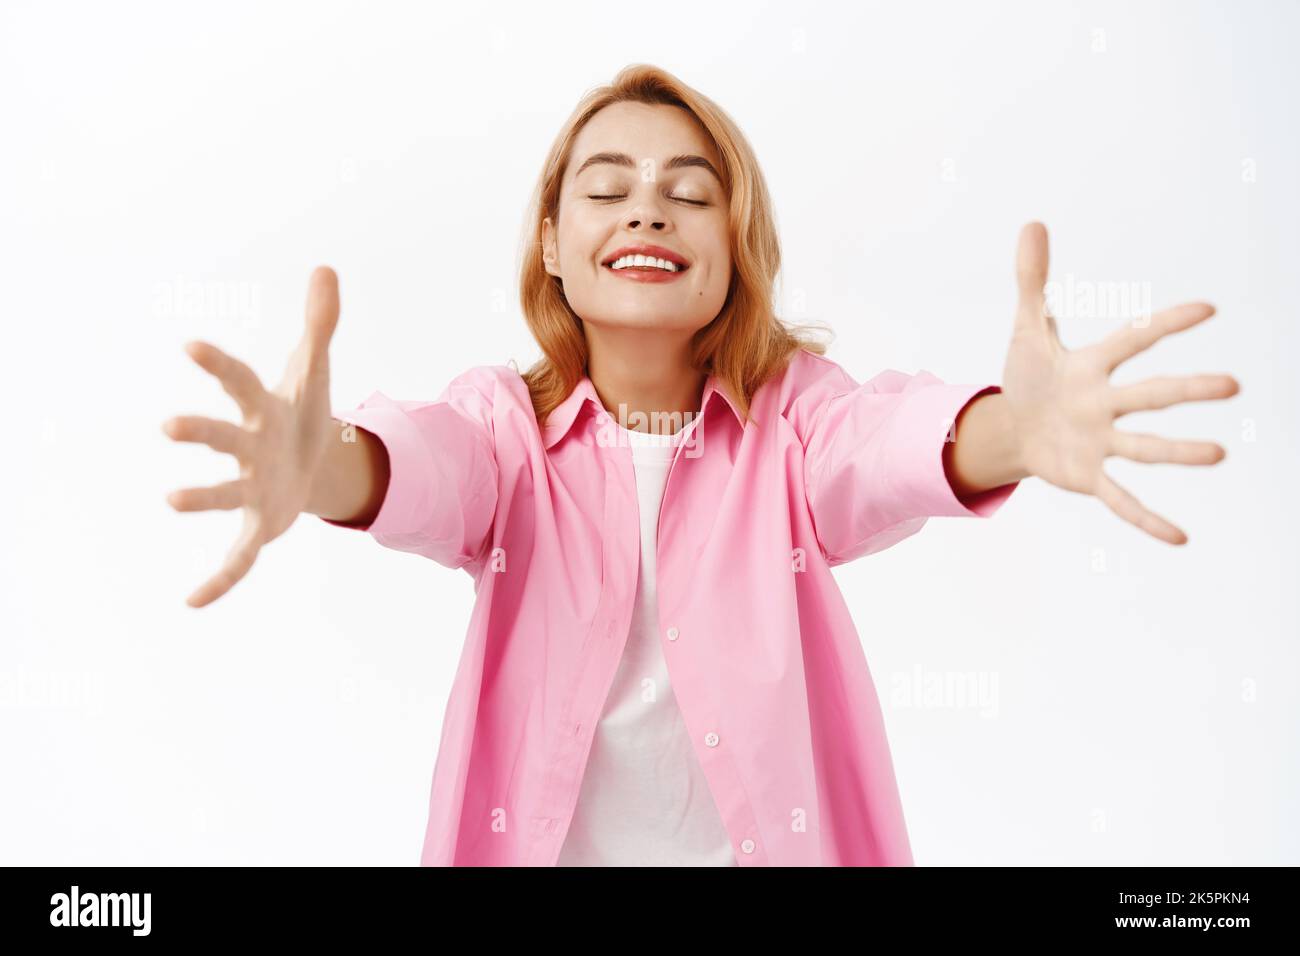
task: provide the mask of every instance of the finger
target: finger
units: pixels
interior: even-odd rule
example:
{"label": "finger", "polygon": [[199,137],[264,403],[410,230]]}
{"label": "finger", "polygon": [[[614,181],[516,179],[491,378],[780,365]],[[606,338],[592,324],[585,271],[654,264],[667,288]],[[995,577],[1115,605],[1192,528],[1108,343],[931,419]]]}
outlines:
{"label": "finger", "polygon": [[314,363],[326,361],[329,344],[337,324],[339,313],[339,292],[336,272],[327,266],[318,266],[310,278],[306,310],[306,327],[304,338],[309,359]]}
{"label": "finger", "polygon": [[1118,365],[1147,348],[1166,335],[1187,329],[1211,317],[1216,311],[1212,304],[1201,302],[1181,304],[1157,313],[1140,321],[1136,320],[1112,333],[1100,342],[1097,347],[1105,361],[1108,371],[1113,371]]}
{"label": "finger", "polygon": [[1136,461],[1150,463],[1171,463],[1193,465],[1205,465],[1217,463],[1227,455],[1222,446],[1212,442],[1181,440],[1172,440],[1148,434],[1117,430],[1112,430],[1110,453]]}
{"label": "finger", "polygon": [[1117,416],[1143,410],[1160,409],[1185,402],[1228,398],[1238,393],[1240,386],[1233,377],[1225,374],[1210,374],[1179,377],[1161,376],[1133,384],[1114,388],[1112,392],[1112,412]]}
{"label": "finger", "polygon": [[1016,272],[1019,291],[1019,304],[1017,313],[1016,332],[1041,332],[1048,328],[1044,289],[1046,284],[1048,271],[1048,239],[1045,227],[1040,222],[1030,222],[1023,227],[1019,235],[1016,262]]}
{"label": "finger", "polygon": [[215,450],[231,454],[242,461],[251,456],[251,436],[240,427],[232,423],[200,416],[176,416],[163,422],[163,432],[174,440],[207,444]]}
{"label": "finger", "polygon": [[1187,537],[1181,530],[1166,520],[1147,509],[1133,496],[1114,482],[1103,472],[1100,476],[1096,494],[1117,516],[1159,539],[1171,544],[1178,545],[1186,543]]}
{"label": "finger", "polygon": [[185,349],[195,362],[218,378],[223,388],[237,403],[245,415],[251,414],[258,406],[264,391],[259,379],[248,365],[211,344],[200,340],[193,340],[185,344]]}
{"label": "finger", "polygon": [[245,522],[240,535],[231,549],[221,570],[187,597],[187,604],[196,608],[205,606],[223,595],[246,575],[254,562],[261,545],[257,522],[245,511]]}
{"label": "finger", "polygon": [[248,502],[249,486],[245,480],[239,479],[207,487],[198,487],[181,489],[169,493],[167,500],[175,510],[183,512],[206,510],[232,510],[242,506]]}

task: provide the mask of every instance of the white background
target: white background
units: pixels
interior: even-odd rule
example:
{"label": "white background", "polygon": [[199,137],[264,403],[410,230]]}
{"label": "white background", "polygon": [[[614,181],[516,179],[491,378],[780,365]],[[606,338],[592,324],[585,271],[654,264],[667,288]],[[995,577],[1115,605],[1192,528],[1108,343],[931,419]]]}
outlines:
{"label": "white background", "polygon": [[[431,398],[471,364],[529,363],[538,355],[517,307],[518,245],[526,201],[552,138],[583,92],[639,60],[667,68],[727,108],[754,144],[774,195],[785,257],[780,314],[835,327],[830,355],[860,381],[886,368],[931,371],[950,382],[997,382],[1011,325],[1015,233],[1033,217],[1049,225],[1055,281],[1137,284],[1156,307],[1208,298],[1220,315],[1121,366],[1114,380],[1226,370],[1243,384],[1239,397],[1121,418],[1121,427],[1222,442],[1229,457],[1212,469],[1109,460],[1110,474],[1191,536],[1181,550],[1142,535],[1095,500],[1027,480],[993,520],[935,518],[919,536],[839,570],[881,696],[917,864],[1297,864],[1297,461],[1298,63],[1292,48],[1300,23],[1295,3],[697,4],[685,9],[592,4],[4,4],[0,11],[0,258],[5,429],[0,627],[0,864],[416,864],[440,727],[473,598],[470,577],[306,516],[264,551],[249,577],[208,609],[192,610],[183,598],[217,568],[239,525],[238,513],[175,514],[166,492],[235,476],[234,459],[164,437],[163,418],[189,412],[238,420],[238,409],[181,348],[202,337],[245,359],[272,385],[301,330],[307,275],[320,262],[339,270],[344,308],[333,350],[333,407],[351,408],[376,388],[396,398]],[[1094,341],[1123,320],[1094,314],[1060,320],[1066,346]],[[909,697],[912,684],[970,677],[983,696]]]}

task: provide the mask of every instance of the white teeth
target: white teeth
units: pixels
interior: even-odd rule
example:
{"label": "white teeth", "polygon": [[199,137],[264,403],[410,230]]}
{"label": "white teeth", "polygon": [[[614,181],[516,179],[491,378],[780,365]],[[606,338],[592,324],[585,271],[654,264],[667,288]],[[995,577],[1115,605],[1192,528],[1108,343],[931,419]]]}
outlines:
{"label": "white teeth", "polygon": [[648,266],[660,268],[666,271],[675,272],[681,270],[678,265],[670,261],[661,258],[649,257],[642,255],[629,255],[619,258],[609,265],[611,269],[618,270],[635,266]]}

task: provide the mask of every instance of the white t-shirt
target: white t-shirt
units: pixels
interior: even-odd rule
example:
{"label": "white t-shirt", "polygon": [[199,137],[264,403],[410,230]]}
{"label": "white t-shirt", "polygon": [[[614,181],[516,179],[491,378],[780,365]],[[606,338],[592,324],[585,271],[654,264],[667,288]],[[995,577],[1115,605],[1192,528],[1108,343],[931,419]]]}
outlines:
{"label": "white t-shirt", "polygon": [[618,428],[632,447],[640,515],[641,549],[639,582],[630,630],[620,663],[594,735],[574,815],[556,866],[738,866],[735,854],[687,732],[670,683],[659,631],[655,582],[658,513],[675,449],[691,425],[672,436],[664,436]]}

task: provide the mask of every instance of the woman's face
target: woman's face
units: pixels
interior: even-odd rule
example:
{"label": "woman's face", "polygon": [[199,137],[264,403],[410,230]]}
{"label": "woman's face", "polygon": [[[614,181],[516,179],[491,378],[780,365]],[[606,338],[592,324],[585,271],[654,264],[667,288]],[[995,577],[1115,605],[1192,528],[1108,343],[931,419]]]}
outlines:
{"label": "woman's face", "polygon": [[[549,217],[543,223],[543,254],[548,273],[560,277],[568,304],[584,322],[616,328],[669,329],[692,333],[712,321],[724,305],[731,277],[730,245],[727,224],[727,198],[716,174],[721,162],[709,139],[691,115],[679,107],[618,102],[599,111],[577,135],[561,187],[557,228]],[[659,246],[658,257],[675,257],[687,267],[674,273],[646,266],[614,271],[609,264],[623,248],[644,245]]]}

